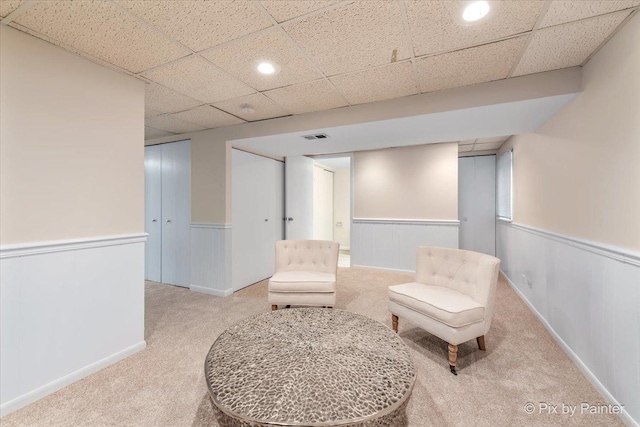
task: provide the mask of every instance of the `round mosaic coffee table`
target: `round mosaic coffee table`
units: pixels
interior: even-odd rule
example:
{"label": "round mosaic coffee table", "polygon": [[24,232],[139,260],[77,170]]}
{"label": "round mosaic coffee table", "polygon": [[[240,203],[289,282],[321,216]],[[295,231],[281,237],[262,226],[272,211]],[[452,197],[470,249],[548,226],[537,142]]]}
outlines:
{"label": "round mosaic coffee table", "polygon": [[205,362],[205,376],[218,421],[222,427],[285,426],[406,426],[407,422],[405,409],[414,385],[416,374],[407,347],[393,331],[381,323],[360,315],[343,310],[312,308],[298,308],[274,311],[249,318],[229,328],[221,334],[210,349]]}

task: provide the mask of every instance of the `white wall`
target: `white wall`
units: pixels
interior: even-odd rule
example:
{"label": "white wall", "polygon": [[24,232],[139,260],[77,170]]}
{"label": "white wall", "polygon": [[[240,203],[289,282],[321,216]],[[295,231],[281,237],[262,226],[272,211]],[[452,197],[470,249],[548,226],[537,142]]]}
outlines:
{"label": "white wall", "polygon": [[144,232],[143,223],[144,183],[143,127],[144,123],[144,83],[99,66],[41,40],[3,26],[0,38],[1,109],[0,154],[0,412],[4,414],[27,404],[144,347]]}
{"label": "white wall", "polygon": [[[334,209],[333,213],[334,229],[334,240],[340,244],[340,248],[344,250],[350,249],[351,231],[351,168],[339,168],[334,170]],[[339,222],[342,226],[337,226]]]}
{"label": "white wall", "polygon": [[458,212],[458,199],[457,195],[458,181],[458,143],[444,143],[359,152],[354,153],[353,167],[354,171],[354,218],[437,220],[457,220]]}
{"label": "white wall", "polygon": [[513,224],[499,223],[497,235],[498,255],[502,260],[502,268],[517,289],[596,386],[609,401],[625,405],[623,417],[629,424],[640,425],[640,263],[640,106],[640,15],[636,14],[584,67],[584,92],[535,133],[513,137],[501,150],[514,149],[513,189],[514,197]]}
{"label": "white wall", "polygon": [[351,248],[351,265],[375,267],[406,271],[415,271],[415,253],[418,246],[458,247],[458,143],[443,143],[354,153],[353,168],[354,215]]}
{"label": "white wall", "polygon": [[144,86],[142,82],[80,59],[75,55],[3,25],[1,30],[0,135],[0,244],[11,244],[140,232],[144,230],[144,187],[143,150]]}

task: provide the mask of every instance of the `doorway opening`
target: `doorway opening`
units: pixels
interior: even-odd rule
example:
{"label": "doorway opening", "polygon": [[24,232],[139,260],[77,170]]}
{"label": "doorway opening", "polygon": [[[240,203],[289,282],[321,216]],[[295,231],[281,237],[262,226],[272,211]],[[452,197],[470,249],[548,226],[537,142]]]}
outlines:
{"label": "doorway opening", "polygon": [[339,156],[320,156],[314,157],[313,189],[313,238],[319,240],[330,240],[340,243],[340,249],[338,267],[351,267],[350,247],[351,235],[351,155],[341,155]]}

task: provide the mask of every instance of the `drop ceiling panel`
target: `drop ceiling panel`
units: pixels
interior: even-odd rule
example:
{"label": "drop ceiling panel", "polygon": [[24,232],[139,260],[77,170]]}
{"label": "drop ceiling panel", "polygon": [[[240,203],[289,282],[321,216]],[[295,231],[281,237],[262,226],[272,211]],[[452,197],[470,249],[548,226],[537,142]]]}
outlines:
{"label": "drop ceiling panel", "polygon": [[323,79],[312,82],[304,83],[298,85],[281,88],[265,92],[268,97],[292,113],[297,114],[346,106],[346,103],[327,81]]}
{"label": "drop ceiling panel", "polygon": [[351,72],[408,58],[409,52],[403,27],[399,3],[384,1],[365,1],[353,3],[343,7],[327,10],[300,20],[285,24],[283,28],[308,54],[319,68],[328,76]]}
{"label": "drop ceiling panel", "polygon": [[189,54],[189,51],[164,37],[144,23],[138,21],[112,2],[96,1],[41,1],[16,18],[15,22],[27,28],[80,51],[98,58],[131,72],[137,73]]}
{"label": "drop ceiling panel", "polygon": [[421,58],[416,61],[419,84],[421,92],[427,92],[491,81],[506,78],[517,60],[525,45],[526,37],[520,37],[499,42],[439,55]]}
{"label": "drop ceiling panel", "polygon": [[330,80],[351,104],[358,104],[396,98],[410,95],[418,93],[415,81],[411,62],[407,61],[401,63],[397,63],[354,73],[333,77]]}
{"label": "drop ceiling panel", "polygon": [[260,2],[277,22],[282,22],[340,2],[342,0],[328,0],[320,1],[308,0],[304,1],[296,0],[291,1],[281,0],[271,0]]}
{"label": "drop ceiling panel", "polygon": [[162,112],[156,110],[150,109],[152,108],[145,107],[145,118],[156,116],[162,114]]}
{"label": "drop ceiling panel", "polygon": [[248,1],[217,1],[195,0],[186,1],[146,0],[117,0],[125,7],[136,15],[142,18],[174,39],[179,41],[194,51],[198,51],[215,46],[268,27],[273,25],[270,19],[262,12]]}
{"label": "drop ceiling panel", "polygon": [[505,135],[507,136],[502,136],[486,138],[481,138],[476,140],[476,143],[482,144],[485,143],[493,143],[498,142],[502,143],[508,139],[511,135]]}
{"label": "drop ceiling panel", "polygon": [[555,0],[550,5],[540,25],[541,28],[556,25],[587,18],[633,7],[640,5],[640,0],[633,0],[619,1],[615,0],[609,1],[597,1],[593,0],[589,1],[563,1]]}
{"label": "drop ceiling panel", "polygon": [[145,121],[146,126],[165,131],[175,133],[183,133],[199,131],[205,129],[205,127],[182,120],[169,114],[162,115],[148,118]]}
{"label": "drop ceiling panel", "polygon": [[196,56],[192,56],[183,60],[175,62],[142,74],[147,78],[171,88],[186,95],[206,103],[212,103],[245,95],[255,92],[252,88],[224,72],[202,58]]}
{"label": "drop ceiling panel", "polygon": [[616,13],[554,27],[546,28],[536,32],[514,72],[514,76],[529,74],[581,65],[598,46],[603,43],[606,39],[621,23],[629,14],[628,10]]}
{"label": "drop ceiling panel", "polygon": [[20,4],[25,0],[0,0],[0,17],[4,18],[20,6]]}
{"label": "drop ceiling panel", "polygon": [[144,138],[145,140],[150,139],[173,135],[173,133],[157,129],[147,126],[145,126]]}
{"label": "drop ceiling panel", "polygon": [[501,147],[504,142],[502,140],[501,142],[481,143],[477,142],[473,147],[473,151],[479,151],[496,150]]}
{"label": "drop ceiling panel", "polygon": [[152,110],[159,111],[160,114],[165,113],[171,113],[194,108],[202,104],[202,102],[183,95],[165,87],[155,83],[145,85],[145,108]]}
{"label": "drop ceiling panel", "polygon": [[415,55],[419,56],[477,45],[532,30],[534,25],[544,6],[544,1],[523,1],[491,2],[492,9],[487,17],[475,23],[467,23],[461,19],[464,6],[469,2],[457,1],[406,1],[408,23],[412,34],[412,41]]}
{"label": "drop ceiling panel", "polygon": [[202,126],[206,128],[214,128],[242,123],[244,123],[244,121],[225,112],[207,105],[203,105],[194,109],[173,114],[173,116],[179,119]]}
{"label": "drop ceiling panel", "polygon": [[[290,113],[282,108],[263,94],[253,94],[220,102],[214,104],[215,107],[230,113],[243,119],[249,121],[254,121],[290,115]],[[247,105],[254,109],[254,113],[248,113],[241,111],[241,105]]]}
{"label": "drop ceiling panel", "polygon": [[[317,71],[295,44],[281,29],[274,29],[254,35],[208,51],[203,53],[206,58],[253,87],[261,91],[295,84],[315,80],[322,77],[321,73]],[[257,65],[263,61],[270,61],[279,65],[281,69],[279,73],[271,75],[265,75],[256,71]]]}

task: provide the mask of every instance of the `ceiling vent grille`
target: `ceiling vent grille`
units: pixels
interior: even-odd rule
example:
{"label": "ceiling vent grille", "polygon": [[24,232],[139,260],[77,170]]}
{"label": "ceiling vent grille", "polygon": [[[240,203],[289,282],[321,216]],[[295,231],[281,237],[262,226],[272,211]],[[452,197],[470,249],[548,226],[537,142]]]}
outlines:
{"label": "ceiling vent grille", "polygon": [[323,133],[320,134],[306,135],[301,136],[305,139],[308,140],[326,139],[330,137],[327,134]]}

